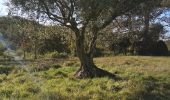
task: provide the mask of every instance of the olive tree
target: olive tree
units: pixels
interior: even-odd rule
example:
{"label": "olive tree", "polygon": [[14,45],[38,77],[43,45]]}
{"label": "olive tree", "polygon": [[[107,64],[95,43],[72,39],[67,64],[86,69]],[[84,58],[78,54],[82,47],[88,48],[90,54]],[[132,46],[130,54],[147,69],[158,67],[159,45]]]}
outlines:
{"label": "olive tree", "polygon": [[12,7],[14,7],[13,10],[22,12],[26,14],[35,15],[37,15],[39,19],[44,19],[48,18],[57,23],[71,29],[75,35],[76,39],[75,41],[76,43],[76,49],[78,57],[81,63],[80,69],[76,72],[75,76],[79,78],[95,77],[108,76],[114,77],[114,75],[108,72],[103,70],[96,67],[93,61],[93,54],[95,49],[96,41],[98,37],[98,33],[112,22],[115,18],[128,12],[139,6],[142,2],[147,2],[147,0],[10,0],[11,6]]}

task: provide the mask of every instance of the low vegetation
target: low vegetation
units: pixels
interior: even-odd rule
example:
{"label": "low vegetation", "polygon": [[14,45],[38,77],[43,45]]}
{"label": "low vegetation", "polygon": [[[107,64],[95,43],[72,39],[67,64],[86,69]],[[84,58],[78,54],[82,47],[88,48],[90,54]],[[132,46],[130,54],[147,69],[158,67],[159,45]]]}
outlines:
{"label": "low vegetation", "polygon": [[43,61],[32,62],[29,64],[24,66],[20,65],[1,65],[0,68],[4,70],[0,70],[0,98],[5,99],[28,99],[35,100],[39,99],[44,100],[88,100],[88,99],[101,100],[105,97],[105,100],[149,100],[169,100],[170,90],[170,58],[166,57],[147,57],[131,56],[127,57],[123,56],[119,56],[115,57],[111,57],[95,58],[95,62],[97,66],[108,71],[117,75],[117,79],[115,80],[111,79],[107,77],[90,79],[78,79],[74,77],[74,72],[78,69],[80,64],[76,58],[68,59],[64,61],[60,60],[49,60],[45,62]]}

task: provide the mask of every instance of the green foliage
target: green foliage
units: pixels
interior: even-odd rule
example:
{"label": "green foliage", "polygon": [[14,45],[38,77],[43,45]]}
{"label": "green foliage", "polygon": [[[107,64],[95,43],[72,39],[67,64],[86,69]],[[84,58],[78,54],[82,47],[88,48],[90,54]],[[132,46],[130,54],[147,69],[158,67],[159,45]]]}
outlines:
{"label": "green foliage", "polygon": [[[66,28],[62,26],[57,25],[55,26],[45,26],[37,23],[37,22],[19,17],[15,16],[12,17],[0,17],[0,31],[1,31],[4,38],[8,40],[9,41],[4,41],[6,42],[10,41],[11,47],[15,47],[15,49],[20,49],[22,55],[27,52],[35,54],[33,55],[35,56],[31,58],[35,58],[39,54],[44,54],[48,52],[58,51],[59,53],[65,52],[69,53],[71,51],[68,45],[69,45],[69,40],[71,40],[72,39],[65,34],[70,34],[69,30]],[[1,42],[0,47],[0,51],[3,52],[5,48]],[[64,57],[64,54],[63,55]]]}
{"label": "green foliage", "polygon": [[62,52],[70,52],[69,43],[70,41],[68,40],[72,39],[66,35],[71,33],[69,32],[70,31],[66,28],[62,26],[57,25],[55,26],[47,26],[43,29],[42,30],[39,37],[40,37],[41,41],[41,43],[40,43],[38,51],[42,54],[44,54],[48,52],[50,52],[57,51],[61,53]]}
{"label": "green foliage", "polygon": [[[112,28],[111,26],[107,27],[104,31],[103,29],[103,33],[101,33],[101,40],[104,40],[104,42],[102,42],[99,44],[98,45],[102,44],[101,48],[102,47],[106,49],[107,47],[107,50],[115,52],[113,53],[116,54],[125,54],[142,55],[155,55],[159,56],[164,55],[164,56],[168,55],[165,43],[161,40],[159,39],[164,37],[166,30],[165,32],[164,26],[158,23],[153,23],[155,24],[151,24],[149,29],[147,30],[149,31],[147,34],[147,38],[144,42],[144,29],[140,30],[140,29],[135,28],[132,30],[126,32],[122,32],[121,30],[117,32],[116,30],[113,35],[109,33],[113,33],[111,32],[110,32]],[[122,30],[124,30],[124,28],[130,28],[126,26],[121,26]],[[122,21],[124,21],[124,19],[118,19],[120,20],[119,24],[122,24]],[[137,21],[132,20],[133,18],[133,16],[131,20],[133,22]],[[129,21],[128,17],[128,15],[126,20]],[[128,21],[127,24],[129,24],[131,25]],[[141,20],[143,19],[139,19],[137,20]],[[130,27],[134,27],[133,25]],[[117,22],[116,20],[115,24]],[[139,22],[135,22],[137,23]],[[141,27],[141,24],[140,25]],[[139,31],[136,31],[137,30]]]}

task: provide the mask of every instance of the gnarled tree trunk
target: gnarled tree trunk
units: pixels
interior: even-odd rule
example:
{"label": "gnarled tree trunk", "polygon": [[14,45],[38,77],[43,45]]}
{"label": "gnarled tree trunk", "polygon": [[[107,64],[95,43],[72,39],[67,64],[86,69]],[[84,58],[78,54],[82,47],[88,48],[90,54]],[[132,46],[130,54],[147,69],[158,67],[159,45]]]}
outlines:
{"label": "gnarled tree trunk", "polygon": [[79,54],[79,59],[81,64],[80,68],[75,74],[76,77],[81,78],[87,78],[100,77],[104,77],[105,76],[113,78],[115,77],[115,75],[111,73],[101,69],[96,66],[93,61],[93,58],[91,57],[87,54],[81,54],[80,56]]}
{"label": "gnarled tree trunk", "polygon": [[99,68],[94,64],[93,57],[93,53],[94,49],[93,49],[95,45],[94,46],[95,40],[95,38],[93,43],[93,39],[90,47],[89,49],[91,50],[89,52],[85,51],[84,42],[84,38],[80,36],[79,38],[78,36],[76,40],[77,54],[81,64],[80,68],[75,74],[76,77],[79,78],[86,78],[101,77],[107,76],[113,78],[116,76],[114,74],[110,73]]}

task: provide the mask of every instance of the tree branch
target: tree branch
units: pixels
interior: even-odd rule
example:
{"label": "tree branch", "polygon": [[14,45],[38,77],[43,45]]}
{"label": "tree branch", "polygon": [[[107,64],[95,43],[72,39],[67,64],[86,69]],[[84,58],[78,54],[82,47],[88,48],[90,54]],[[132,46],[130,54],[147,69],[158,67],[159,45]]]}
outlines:
{"label": "tree branch", "polygon": [[[125,14],[130,11],[134,9],[140,5],[136,5],[136,4],[140,4],[147,1],[148,0],[139,0],[141,1],[137,0],[131,0],[131,2],[127,0],[126,0],[124,1],[123,1],[118,4],[117,5],[116,9],[112,12],[111,17],[108,17],[101,26],[98,27],[98,30],[102,30],[103,29],[107,26],[117,17],[123,15],[121,14]],[[121,5],[124,10],[121,11],[119,10]],[[126,4],[128,3],[131,5],[125,6],[123,5]],[[139,3],[134,3],[134,2],[138,2]]]}

